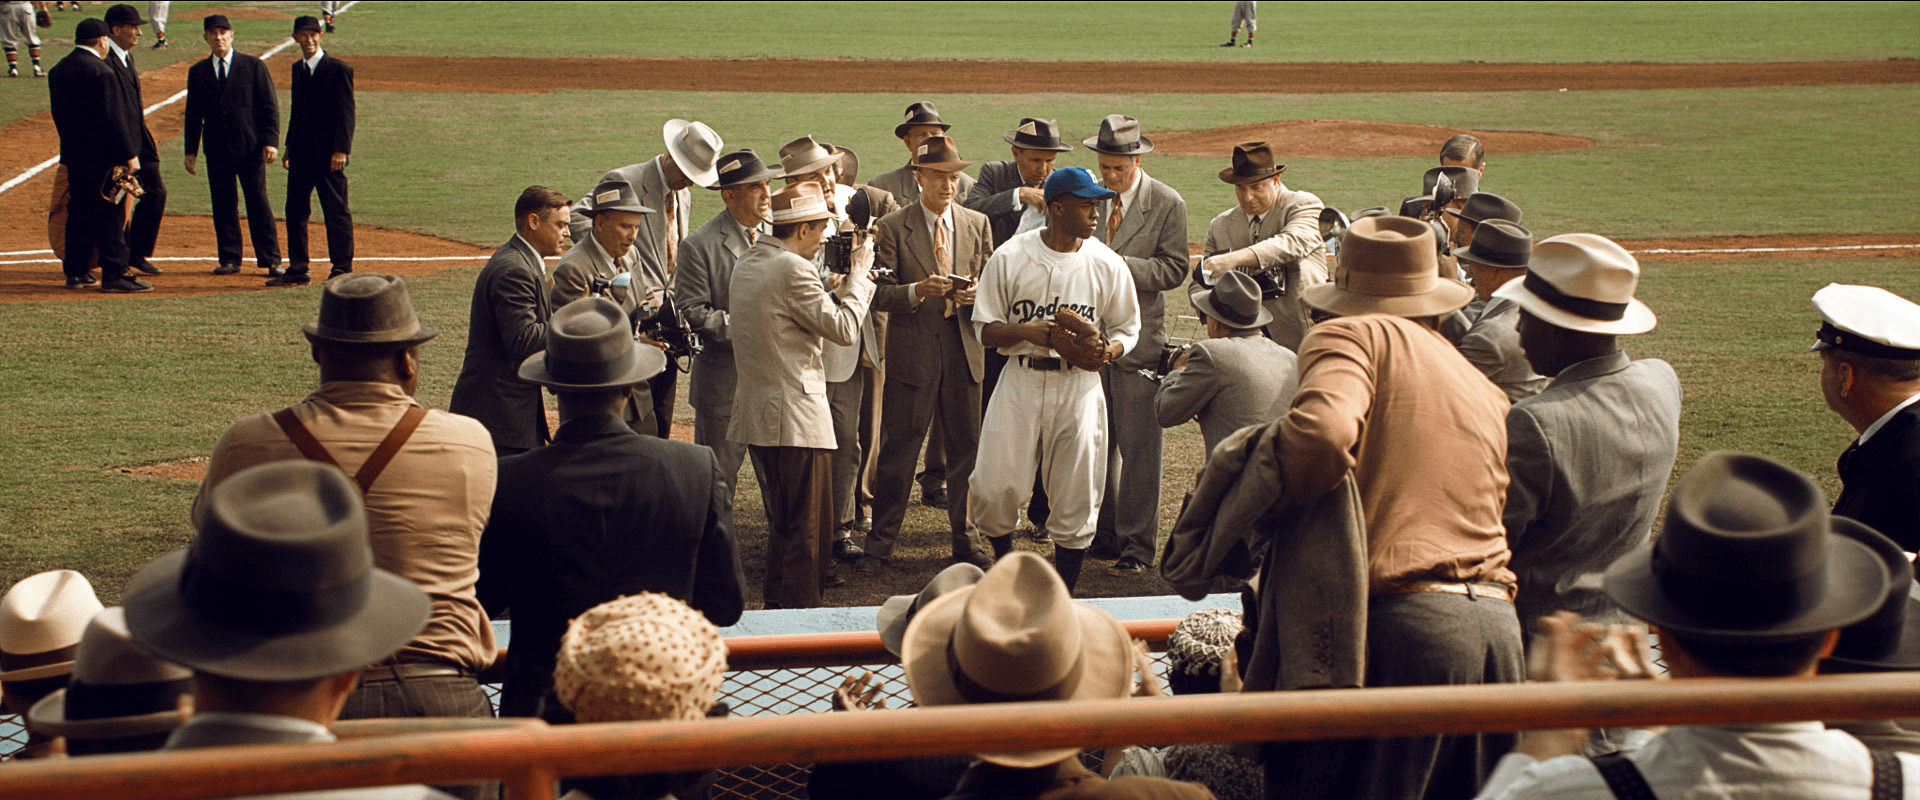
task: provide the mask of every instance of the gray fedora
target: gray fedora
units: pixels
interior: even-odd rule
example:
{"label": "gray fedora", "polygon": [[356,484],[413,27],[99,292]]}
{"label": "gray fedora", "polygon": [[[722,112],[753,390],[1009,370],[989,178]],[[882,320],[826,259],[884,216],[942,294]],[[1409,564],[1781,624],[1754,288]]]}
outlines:
{"label": "gray fedora", "polygon": [[798,138],[783,145],[779,151],[781,163],[781,177],[788,178],[814,173],[840,163],[843,159],[843,155],[820,143],[810,135]]}
{"label": "gray fedora", "polygon": [[1243,272],[1229,271],[1221,275],[1214,283],[1212,289],[1196,291],[1189,298],[1199,311],[1231,328],[1244,330],[1264,327],[1272,321],[1274,315],[1262,305],[1262,292],[1255,280]]}
{"label": "gray fedora", "polygon": [[717,178],[715,184],[709,188],[716,190],[735,187],[772,180],[780,175],[781,169],[767,165],[752,148],[744,148],[726,154],[719,159],[717,166]]}
{"label": "gray fedora", "polygon": [[428,597],[413,581],[374,567],[361,491],[338,467],[304,459],[269,462],[237,472],[212,489],[192,546],[156,558],[133,577],[124,595],[126,624],[133,641],[155,655],[202,672],[238,679],[274,682],[306,681],[357,670],[385,659],[422,630],[432,606]]}
{"label": "gray fedora", "polygon": [[934,104],[930,101],[918,101],[909,105],[904,112],[904,120],[895,129],[896,138],[905,139],[909,128],[920,126],[930,126],[937,127],[944,131],[951,128],[951,124],[942,120]]}
{"label": "gray fedora", "polygon": [[883,646],[896,657],[900,656],[902,643],[907,626],[919,611],[935,599],[951,591],[978,583],[986,573],[978,566],[963,562],[950,565],[942,570],[917,594],[892,596],[882,603],[877,613],[877,626]]}
{"label": "gray fedora", "polygon": [[1102,121],[1097,135],[1084,140],[1083,145],[1097,153],[1122,156],[1141,155],[1153,151],[1153,144],[1151,140],[1141,135],[1138,120],[1130,116],[1116,114],[1106,116]]}
{"label": "gray fedora", "polygon": [[1468,247],[1457,252],[1456,257],[1461,261],[1492,267],[1508,269],[1524,269],[1528,267],[1533,247],[1532,235],[1527,229],[1515,222],[1503,219],[1494,219],[1477,225],[1471,242]]}
{"label": "gray fedora", "polygon": [[1681,479],[1672,492],[1662,536],[1618,559],[1605,573],[1605,592],[1623,610],[1664,630],[1714,641],[1765,643],[1808,637],[1863,621],[1884,604],[1891,578],[1879,555],[1862,543],[1834,533],[1823,492],[1812,479],[1776,461],[1756,455],[1720,452],[1707,455]]}
{"label": "gray fedora", "polygon": [[602,297],[585,297],[572,302],[553,313],[547,330],[546,349],[527,358],[517,371],[521,380],[547,387],[555,391],[593,391],[631,386],[660,374],[666,367],[666,355],[659,349],[634,340],[631,319],[616,303]]}
{"label": "gray fedora", "polygon": [[1499,195],[1488,192],[1475,192],[1468,197],[1464,206],[1460,209],[1447,209],[1444,213],[1476,223],[1497,219],[1506,220],[1518,223],[1522,221],[1522,211],[1517,205]]}
{"label": "gray fedora", "polygon": [[640,203],[631,185],[623,180],[609,180],[598,184],[582,210],[583,215],[592,217],[604,212],[619,211],[638,213],[653,213],[657,210]]}
{"label": "gray fedora", "polygon": [[1017,128],[1004,132],[1003,139],[1013,146],[1027,150],[1061,152],[1067,152],[1073,150],[1073,145],[1062,141],[1059,126],[1055,120],[1027,117],[1022,119]]}
{"label": "gray fedora", "polygon": [[31,726],[41,734],[86,740],[116,739],[164,733],[180,725],[179,698],[191,693],[191,669],[157,658],[135,644],[128,635],[123,608],[115,607],[102,610],[90,621],[78,647],[74,672],[67,686],[38,701],[26,716]]}
{"label": "gray fedora", "polygon": [[406,282],[398,276],[354,272],[326,282],[323,288],[318,319],[303,326],[303,334],[311,342],[359,345],[391,345],[397,347],[411,347],[439,336],[438,331],[421,325],[411,304]]}

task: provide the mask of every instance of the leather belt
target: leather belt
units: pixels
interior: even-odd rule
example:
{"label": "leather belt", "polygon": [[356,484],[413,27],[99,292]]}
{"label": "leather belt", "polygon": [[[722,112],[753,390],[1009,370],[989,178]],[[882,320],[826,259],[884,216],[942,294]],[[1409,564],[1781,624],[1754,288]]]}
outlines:
{"label": "leather belt", "polygon": [[1018,358],[1022,365],[1030,369],[1041,371],[1059,371],[1065,368],[1065,364],[1062,359],[1054,357],[1040,357],[1022,356]]}
{"label": "leather belt", "polygon": [[469,669],[442,662],[420,662],[364,668],[361,672],[361,684],[404,679],[438,677],[476,677],[476,673]]}
{"label": "leather belt", "polygon": [[1514,591],[1501,584],[1478,582],[1438,581],[1417,581],[1397,585],[1392,589],[1383,593],[1388,595],[1418,593],[1443,593],[1463,595],[1473,598],[1487,598],[1513,603]]}

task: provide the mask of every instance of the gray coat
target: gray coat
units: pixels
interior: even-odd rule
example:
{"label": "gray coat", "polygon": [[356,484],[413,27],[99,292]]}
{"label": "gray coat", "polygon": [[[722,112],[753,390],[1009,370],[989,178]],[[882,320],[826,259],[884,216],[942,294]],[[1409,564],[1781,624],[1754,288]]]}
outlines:
{"label": "gray coat", "polygon": [[1537,394],[1548,386],[1549,379],[1534,372],[1520,346],[1518,330],[1519,306],[1510,300],[1496,299],[1486,304],[1456,344],[1462,355],[1515,402]]}
{"label": "gray coat", "polygon": [[541,258],[517,235],[497,250],[479,275],[471,301],[468,337],[464,360],[449,403],[449,411],[478,419],[488,430],[496,447],[531,449],[550,441],[540,387],[518,380],[518,368],[525,359],[545,348],[547,324],[551,310]]}
{"label": "gray coat", "polygon": [[1566,367],[1540,394],[1517,402],[1507,415],[1509,486],[1504,521],[1519,589],[1516,609],[1526,630],[1532,630],[1540,616],[1568,609],[1598,621],[1624,621],[1602,591],[1602,573],[1615,559],[1647,541],[1676,458],[1682,392],[1673,367],[1657,359],[1632,360],[1617,352]]}
{"label": "gray coat", "polygon": [[963,206],[988,216],[994,249],[1015,235],[1027,206],[1015,200],[1017,190],[1026,185],[1014,161],[995,161],[982,164],[979,169],[980,178],[962,201]]}
{"label": "gray coat", "polygon": [[1250,335],[1204,340],[1194,344],[1184,368],[1167,374],[1156,395],[1156,414],[1161,427],[1173,427],[1198,417],[1207,453],[1221,441],[1240,428],[1270,423],[1286,414],[1298,385],[1296,354],[1255,331]]}
{"label": "gray coat", "polygon": [[1329,281],[1328,254],[1320,235],[1318,217],[1324,206],[1318,197],[1307,192],[1283,188],[1273,208],[1261,218],[1257,239],[1251,232],[1251,219],[1238,205],[1221,213],[1210,222],[1202,253],[1204,257],[1251,247],[1262,268],[1279,267],[1284,275],[1285,296],[1266,299],[1263,304],[1275,317],[1267,328],[1269,336],[1286,348],[1297,352],[1310,322],[1307,307],[1299,298],[1306,288]]}
{"label": "gray coat", "polygon": [[1125,259],[1137,290],[1141,325],[1138,342],[1116,362],[1121,369],[1130,370],[1153,367],[1165,342],[1163,292],[1177,288],[1185,279],[1190,261],[1186,237],[1187,211],[1185,202],[1174,189],[1142,172],[1137,179],[1143,183],[1136,191],[1133,206],[1124,209],[1119,229],[1111,238],[1107,236],[1108,219],[1113,206],[1113,200],[1101,201],[1095,235]]}
{"label": "gray coat", "polygon": [[786,249],[782,242],[770,236],[761,238],[736,261],[729,292],[739,309],[729,317],[738,366],[729,440],[753,446],[799,447],[831,450],[837,447],[827,400],[822,348],[826,341],[847,346],[857,340],[875,288],[869,279],[852,280],[841,292],[829,293],[812,263]]}
{"label": "gray coat", "polygon": [[[643,216],[634,248],[639,260],[633,266],[635,283],[659,289],[668,285],[673,265],[667,256],[667,236],[673,236],[676,245],[687,236],[690,226],[691,194],[689,189],[669,190],[657,157],[648,161],[607,171],[596,184],[615,180],[624,181],[632,187],[638,202],[654,211]],[[580,241],[590,228],[591,220],[583,212],[589,196],[572,205],[570,220],[570,234],[575,242]],[[670,228],[666,223],[668,207],[676,200],[681,211]]]}
{"label": "gray coat", "polygon": [[[730,417],[736,380],[729,320],[730,283],[735,263],[750,245],[744,229],[725,208],[684,240],[679,247],[671,294],[679,308],[706,344],[702,353],[694,359],[689,385],[689,404],[697,411],[724,418]],[[758,236],[770,236],[770,230],[762,223]]]}
{"label": "gray coat", "polygon": [[[579,241],[564,254],[553,270],[549,300],[551,308],[560,308],[589,294],[591,289],[591,280],[595,278],[610,280],[619,273],[627,271],[634,255],[631,248],[619,258],[614,258],[590,235]],[[631,316],[637,309],[638,300],[643,291],[635,291],[646,287],[631,286],[627,289],[615,291],[620,306]]]}
{"label": "gray coat", "polygon": [[[309,721],[261,714],[202,714],[194,716],[171,735],[164,749],[168,751],[256,744],[297,744],[330,743],[336,740],[328,731]],[[411,784],[391,786],[325,790],[269,795],[274,800],[453,800],[452,796],[423,785]]]}

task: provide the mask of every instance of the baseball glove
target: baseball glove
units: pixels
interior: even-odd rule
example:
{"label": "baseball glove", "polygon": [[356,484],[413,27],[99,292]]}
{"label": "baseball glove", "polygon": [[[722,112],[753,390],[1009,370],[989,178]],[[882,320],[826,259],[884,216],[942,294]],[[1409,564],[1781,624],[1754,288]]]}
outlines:
{"label": "baseball glove", "polygon": [[43,8],[35,10],[35,23],[37,28],[48,28],[52,27],[52,19],[49,11]]}
{"label": "baseball glove", "polygon": [[1071,310],[1064,309],[1057,312],[1052,319],[1054,325],[1049,334],[1049,347],[1074,366],[1089,371],[1097,371],[1108,364],[1108,339],[1090,322]]}

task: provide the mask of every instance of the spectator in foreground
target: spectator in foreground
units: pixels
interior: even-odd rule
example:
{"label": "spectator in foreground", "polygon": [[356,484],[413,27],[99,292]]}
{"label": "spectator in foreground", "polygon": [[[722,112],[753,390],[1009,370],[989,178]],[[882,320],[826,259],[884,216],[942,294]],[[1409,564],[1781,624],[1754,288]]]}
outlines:
{"label": "spectator in foreground", "polygon": [[[1112,777],[1135,775],[1166,778],[1205,786],[1221,800],[1258,800],[1264,796],[1265,777],[1261,764],[1234,745],[1221,743],[1194,743],[1159,747],[1131,747],[1120,753],[1108,774]],[[1225,608],[1206,608],[1185,616],[1168,638],[1168,689],[1176,696],[1219,693],[1237,693],[1241,686],[1234,643],[1244,627],[1241,612]]]}
{"label": "spectator in foreground", "polygon": [[[1866,526],[1844,517],[1834,517],[1834,532],[1872,548],[1889,570],[1891,590],[1886,601],[1873,615],[1842,630],[1832,653],[1821,660],[1818,669],[1820,675],[1920,670],[1920,586],[1914,582],[1914,566],[1904,551],[1892,540]],[[1875,749],[1920,754],[1920,732],[1905,727],[1905,720],[1871,719],[1867,720],[1826,720],[1827,729],[1845,731]]]}
{"label": "spectator in foreground", "polygon": [[72,678],[66,685],[35,704],[25,718],[31,730],[65,739],[65,751],[70,757],[159,750],[191,711],[191,670],[154,657],[130,641],[122,607],[112,607],[97,613],[86,627],[76,651]]}
{"label": "spectator in foreground", "polygon": [[[1129,695],[1135,661],[1130,638],[1120,623],[1104,611],[1071,600],[1065,583],[1047,561],[1025,550],[1004,555],[975,585],[952,590],[924,606],[907,627],[901,649],[910,688],[921,706],[956,705],[974,703],[1120,699]],[[1205,788],[1163,779],[1130,777],[1107,781],[1080,765],[1078,746],[1040,750],[980,752],[948,798],[1212,798]]]}
{"label": "spectator in foreground", "polygon": [[[103,609],[85,575],[72,570],[56,570],[29,576],[11,587],[0,600],[0,687],[6,712],[25,716],[34,705],[66,684],[74,666],[75,651],[91,618]],[[64,752],[51,734],[42,733],[26,718],[27,744],[13,757],[27,759],[59,756]]]}
{"label": "spectator in foreground", "polygon": [[[329,728],[358,682],[362,667],[385,660],[418,633],[428,620],[431,604],[427,595],[408,579],[374,567],[367,520],[358,488],[337,468],[303,459],[262,464],[236,473],[210,493],[192,547],[161,556],[136,574],[125,592],[126,623],[133,641],[157,656],[192,668],[195,714],[168,739],[167,751],[251,744],[329,743],[336,740]],[[451,796],[422,785],[303,792],[304,800],[451,800]]]}

